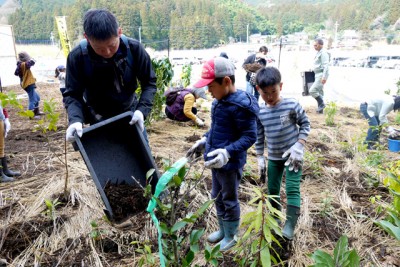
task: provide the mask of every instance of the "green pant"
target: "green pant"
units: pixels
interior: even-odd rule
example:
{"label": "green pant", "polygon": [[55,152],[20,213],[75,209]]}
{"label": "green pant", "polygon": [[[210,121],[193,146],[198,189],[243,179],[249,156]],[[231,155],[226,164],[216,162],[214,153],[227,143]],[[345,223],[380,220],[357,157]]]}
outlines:
{"label": "green pant", "polygon": [[323,87],[324,89],[324,84],[322,84],[321,80],[323,76],[323,75],[322,71],[321,73],[315,74],[315,81],[309,90],[310,95],[314,98],[321,96],[323,99],[324,94]]}
{"label": "green pant", "polygon": [[284,169],[286,169],[286,185],[287,205],[291,205],[293,206],[300,207],[300,201],[301,203],[300,194],[300,181],[302,173],[301,168],[297,173],[293,171],[289,171],[289,166],[285,167],[284,162],[285,164],[286,160],[268,160],[268,169],[267,173],[268,181],[268,195],[275,195],[280,196],[280,191],[283,173]]}

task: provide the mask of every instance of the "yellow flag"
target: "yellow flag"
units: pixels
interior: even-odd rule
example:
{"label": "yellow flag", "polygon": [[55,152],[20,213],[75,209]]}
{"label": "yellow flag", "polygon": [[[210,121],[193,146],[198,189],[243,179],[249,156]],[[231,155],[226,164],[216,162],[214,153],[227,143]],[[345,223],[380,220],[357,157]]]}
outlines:
{"label": "yellow flag", "polygon": [[67,26],[65,16],[57,16],[55,17],[56,21],[58,30],[61,43],[65,57],[67,57],[70,51],[70,44],[69,39],[67,33]]}

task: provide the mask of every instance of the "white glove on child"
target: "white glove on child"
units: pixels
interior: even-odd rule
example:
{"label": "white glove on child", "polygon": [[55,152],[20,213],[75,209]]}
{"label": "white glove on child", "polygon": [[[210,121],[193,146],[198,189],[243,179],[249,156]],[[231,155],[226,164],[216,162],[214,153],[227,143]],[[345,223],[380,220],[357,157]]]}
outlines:
{"label": "white glove on child", "polygon": [[74,142],[75,140],[74,135],[75,131],[79,137],[82,137],[83,131],[83,126],[81,122],[77,122],[70,124],[66,131],[66,140],[70,142]]}
{"label": "white glove on child", "polygon": [[8,118],[7,117],[4,121],[4,137],[6,138],[8,134],[8,133],[11,129],[11,125]]}
{"label": "white glove on child", "polygon": [[204,123],[200,118],[196,117],[196,125],[200,127],[203,127],[204,125]]}
{"label": "white glove on child", "polygon": [[261,176],[264,172],[265,174],[266,165],[265,161],[265,157],[263,156],[257,156],[258,164],[258,174]]}
{"label": "white glove on child", "polygon": [[289,155],[289,159],[285,162],[285,166],[289,166],[289,171],[295,170],[294,171],[294,172],[298,172],[299,168],[300,170],[302,166],[304,152],[304,148],[303,144],[297,142],[281,156],[284,160]]}
{"label": "white glove on child", "polygon": [[225,149],[217,149],[213,151],[208,153],[207,156],[208,157],[214,157],[215,155],[215,158],[205,162],[205,167],[210,168],[221,168],[225,165],[226,165],[229,160],[230,156],[227,150]]}
{"label": "white glove on child", "polygon": [[198,153],[204,153],[205,146],[207,139],[206,137],[202,137],[201,139],[196,141],[194,145],[187,151],[186,156],[189,159],[191,159],[193,156],[194,155]]}
{"label": "white glove on child", "polygon": [[136,110],[133,115],[131,121],[128,123],[131,125],[138,123],[139,128],[143,133],[144,129],[144,118],[143,114],[140,110]]}

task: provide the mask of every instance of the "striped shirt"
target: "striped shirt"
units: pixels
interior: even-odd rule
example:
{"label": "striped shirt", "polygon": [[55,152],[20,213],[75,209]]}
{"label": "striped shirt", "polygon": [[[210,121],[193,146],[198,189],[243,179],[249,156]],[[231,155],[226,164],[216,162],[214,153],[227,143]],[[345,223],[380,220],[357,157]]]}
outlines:
{"label": "striped shirt", "polygon": [[260,105],[260,111],[257,122],[257,140],[255,144],[257,155],[264,155],[265,140],[267,141],[268,153],[268,159],[275,160],[282,160],[282,154],[288,150],[292,146],[300,139],[306,140],[310,131],[310,122],[305,112],[299,103],[295,99],[289,98],[282,98],[282,100],[276,105],[272,107],[267,107],[264,103]]}

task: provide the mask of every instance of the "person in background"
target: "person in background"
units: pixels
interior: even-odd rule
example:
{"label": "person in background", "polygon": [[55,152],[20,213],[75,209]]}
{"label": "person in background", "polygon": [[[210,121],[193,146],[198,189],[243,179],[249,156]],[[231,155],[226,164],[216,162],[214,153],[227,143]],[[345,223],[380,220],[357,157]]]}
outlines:
{"label": "person in background", "polygon": [[[388,123],[387,115],[392,111],[400,110],[400,96],[381,95],[381,96],[375,98],[366,102],[360,103],[360,110],[363,115],[368,121],[369,127],[366,138],[364,142],[369,150],[375,149],[378,143],[381,130],[384,125]],[[394,127],[388,126],[386,130],[391,138],[397,137],[400,133],[393,128]]]}
{"label": "person in background", "polygon": [[203,66],[201,78],[193,87],[200,88],[207,86],[210,93],[215,99],[212,104],[211,113],[211,126],[209,131],[189,149],[186,156],[190,159],[199,153],[204,152],[205,167],[210,168],[212,173],[212,187],[211,196],[215,201],[219,225],[219,230],[208,236],[207,241],[211,243],[220,243],[220,251],[226,251],[236,244],[235,237],[240,223],[240,207],[238,197],[238,190],[243,171],[243,167],[246,162],[247,150],[256,142],[256,120],[259,109],[256,99],[245,91],[237,90],[235,86],[235,68],[231,61],[223,57],[217,57],[206,62]]}
{"label": "person in background", "polygon": [[219,56],[222,57],[227,58],[225,59],[229,59],[229,58],[226,52],[221,52]]}
{"label": "person in background", "polygon": [[55,70],[55,78],[57,78],[59,79],[61,95],[62,94],[65,92],[65,85],[66,73],[66,69],[64,65],[59,65]]}
{"label": "person in background", "polygon": [[[85,39],[68,54],[66,69],[66,87],[63,96],[69,119],[69,126],[66,132],[66,140],[73,142],[75,131],[78,136],[82,136],[84,123],[93,124],[115,116],[131,110],[133,114],[130,125],[137,123],[147,142],[147,136],[144,125],[144,120],[150,112],[153,105],[154,96],[157,90],[156,85],[156,78],[150,57],[139,41],[124,36],[115,16],[106,9],[91,9],[84,14],[83,25]],[[138,81],[141,86],[140,100],[137,99],[136,91],[138,87]]]}
{"label": "person in background", "polygon": [[15,180],[11,177],[16,177],[21,175],[20,172],[10,170],[8,167],[7,161],[7,157],[5,155],[5,140],[7,136],[9,131],[11,130],[11,126],[6,109],[5,109],[0,106],[0,159],[1,163],[0,170],[0,182],[11,182]]}
{"label": "person in background", "polygon": [[268,161],[267,175],[268,179],[268,195],[273,195],[278,197],[271,201],[272,206],[279,210],[281,209],[280,200],[280,191],[283,173],[286,170],[286,196],[287,200],[286,219],[282,232],[283,236],[289,240],[293,239],[295,227],[300,213],[300,181],[302,173],[302,166],[304,151],[304,146],[310,131],[310,122],[305,112],[299,103],[295,99],[287,98],[282,98],[280,95],[282,88],[281,75],[278,69],[274,67],[267,67],[258,71],[256,78],[257,88],[264,102],[261,104],[257,124],[257,140],[255,144],[258,161],[259,174],[266,167],[264,155],[265,145],[265,139],[267,139]]}
{"label": "person in background", "polygon": [[324,107],[325,109],[325,104],[323,99],[324,95],[324,86],[328,78],[329,74],[329,63],[330,57],[327,51],[323,47],[324,43],[322,39],[318,38],[314,41],[314,48],[317,52],[314,58],[314,63],[313,70],[315,74],[315,80],[312,86],[310,87],[309,92],[312,97],[316,99],[318,106],[317,113],[323,113]]}
{"label": "person in background", "polygon": [[35,62],[30,56],[27,52],[19,52],[18,57],[17,66],[14,75],[20,77],[20,83],[21,87],[25,90],[28,95],[28,100],[29,102],[28,109],[34,111],[34,119],[40,119],[40,115],[42,115],[45,113],[40,112],[39,107],[40,97],[36,90],[36,83],[35,85],[36,80],[31,71],[31,67],[35,65]]}
{"label": "person in background", "polygon": [[166,105],[165,111],[166,115],[169,119],[182,122],[186,122],[192,120],[196,125],[201,127],[204,126],[204,122],[196,116],[198,110],[194,107],[196,100],[200,98],[207,99],[205,92],[205,88],[183,89],[185,88],[173,88],[165,93],[167,106]]}
{"label": "person in background", "polygon": [[251,55],[245,60],[242,66],[246,71],[246,91],[250,94],[254,95],[258,101],[260,95],[259,94],[255,86],[255,79],[254,79],[257,71],[261,68],[266,66],[267,64],[267,57],[268,49],[266,46],[262,46],[259,48],[259,52]]}

